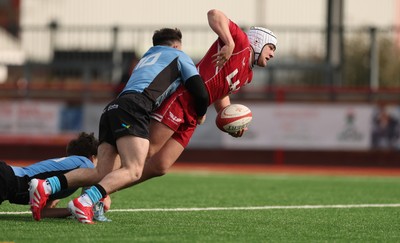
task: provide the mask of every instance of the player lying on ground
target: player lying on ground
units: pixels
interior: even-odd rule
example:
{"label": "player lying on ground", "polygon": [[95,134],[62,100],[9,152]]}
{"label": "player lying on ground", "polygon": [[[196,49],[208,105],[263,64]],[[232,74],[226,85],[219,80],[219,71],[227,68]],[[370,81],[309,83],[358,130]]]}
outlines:
{"label": "player lying on ground", "polygon": [[[148,154],[149,144],[149,133],[150,113],[156,109],[168,96],[175,92],[180,84],[184,85],[191,94],[195,104],[196,122],[202,123],[208,106],[208,94],[204,84],[192,60],[182,50],[182,35],[179,29],[164,28],[156,31],[153,36],[153,46],[143,56],[135,68],[127,84],[121,94],[113,101],[107,105],[100,119],[99,132],[98,164],[95,169],[78,169],[65,174],[43,180],[33,179],[31,183],[30,194],[30,202],[40,202],[31,204],[32,212],[36,220],[40,220],[40,213],[43,206],[43,201],[50,195],[56,193],[64,188],[94,185],[80,197],[75,199],[69,203],[68,207],[77,219],[83,223],[92,223],[93,213],[92,206],[107,195],[130,186],[141,177],[142,171]],[[120,158],[121,168],[113,170],[114,164]]]}
{"label": "player lying on ground", "polygon": [[[44,160],[25,167],[10,166],[0,160],[0,204],[7,200],[11,203],[16,204],[29,205],[29,183],[32,178],[45,178],[65,173],[78,168],[94,168],[97,161],[97,150],[98,142],[93,134],[80,133],[78,137],[69,142],[66,149],[67,157]],[[71,215],[67,208],[55,208],[60,199],[68,197],[75,192],[78,188],[69,188],[52,195],[46,202],[45,206],[41,212],[42,217],[66,217]],[[106,219],[102,212],[110,207],[111,201],[108,196],[104,201],[96,205],[97,215],[96,219],[104,221]]]}

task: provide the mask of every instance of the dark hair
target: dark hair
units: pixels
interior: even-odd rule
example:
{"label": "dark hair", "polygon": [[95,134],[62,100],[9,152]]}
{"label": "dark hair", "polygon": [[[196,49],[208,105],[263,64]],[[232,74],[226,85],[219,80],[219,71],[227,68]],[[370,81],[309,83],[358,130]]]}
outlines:
{"label": "dark hair", "polygon": [[67,156],[76,155],[80,156],[84,156],[90,159],[90,157],[97,154],[98,140],[95,138],[93,133],[87,134],[89,133],[81,132],[76,139],[71,140],[67,146],[66,153],[67,151]]}
{"label": "dark hair", "polygon": [[153,46],[160,45],[164,45],[171,46],[175,40],[181,42],[182,36],[182,34],[180,30],[176,28],[175,29],[167,28],[163,28],[159,30],[157,30],[155,31],[152,39],[153,41]]}

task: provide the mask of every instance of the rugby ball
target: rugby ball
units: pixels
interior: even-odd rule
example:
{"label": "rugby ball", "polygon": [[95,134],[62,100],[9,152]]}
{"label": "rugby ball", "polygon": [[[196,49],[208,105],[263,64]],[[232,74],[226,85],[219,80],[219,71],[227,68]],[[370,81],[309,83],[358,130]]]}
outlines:
{"label": "rugby ball", "polygon": [[252,119],[252,114],[251,110],[247,107],[243,105],[239,104],[232,104],[227,106],[218,112],[216,119],[216,124],[219,129],[224,132],[230,133],[234,133],[248,126]]}

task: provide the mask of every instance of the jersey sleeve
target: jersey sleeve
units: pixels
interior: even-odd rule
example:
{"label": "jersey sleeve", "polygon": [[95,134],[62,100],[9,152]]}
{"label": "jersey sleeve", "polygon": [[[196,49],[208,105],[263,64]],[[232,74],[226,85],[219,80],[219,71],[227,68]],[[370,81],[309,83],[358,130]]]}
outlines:
{"label": "jersey sleeve", "polygon": [[183,80],[183,84],[184,83],[190,78],[196,75],[200,75],[199,74],[193,61],[190,57],[182,52],[179,58],[178,64],[181,74]]}
{"label": "jersey sleeve", "polygon": [[[236,23],[231,20],[229,20],[229,30],[235,43],[235,48],[234,52],[238,50],[241,50],[247,47],[248,43],[248,39],[246,34]],[[223,41],[219,38],[218,37],[218,41],[221,46],[225,45],[224,44]]]}

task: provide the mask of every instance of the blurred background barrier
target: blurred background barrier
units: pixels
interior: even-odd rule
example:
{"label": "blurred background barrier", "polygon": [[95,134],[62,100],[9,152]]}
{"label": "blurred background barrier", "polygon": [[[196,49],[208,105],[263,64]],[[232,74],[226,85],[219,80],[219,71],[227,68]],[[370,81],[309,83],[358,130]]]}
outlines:
{"label": "blurred background barrier", "polygon": [[[219,131],[215,124],[216,113],[213,108],[208,110],[206,123],[198,127],[186,151],[180,160],[205,162],[210,160],[215,161],[238,163],[241,159],[244,164],[250,159],[253,163],[297,164],[306,163],[318,164],[317,160],[323,160],[323,164],[352,165],[399,166],[400,128],[400,107],[396,105],[379,106],[372,104],[342,103],[282,103],[276,104],[260,102],[237,101],[251,108],[254,115],[248,131],[241,139],[235,139],[225,133]],[[86,103],[82,106],[64,102],[15,100],[0,103],[0,151],[3,159],[24,160],[43,159],[47,156],[53,155],[64,156],[65,146],[71,138],[81,131],[97,133],[98,129],[98,123],[102,110],[106,103]]]}
{"label": "blurred background barrier", "polygon": [[[278,105],[267,103],[251,103],[243,101],[241,103],[247,106],[252,110],[253,118],[248,130],[242,138],[234,139],[227,134],[219,131],[215,124],[216,113],[214,109],[208,109],[206,122],[197,129],[189,148],[205,148],[242,150],[249,149],[259,150],[278,149],[307,150],[351,150],[366,151],[372,149],[391,149],[395,150],[400,148],[400,107],[392,105],[388,106],[378,106],[366,104],[350,104],[346,103],[336,104],[282,103]],[[103,108],[107,104],[93,103],[86,103],[82,106],[63,102],[35,101],[17,101],[0,102],[0,134],[9,136],[13,135],[24,136],[48,136],[64,134],[72,134],[83,131],[98,133],[98,123]]]}
{"label": "blurred background barrier", "polygon": [[[0,4],[0,159],[6,155],[11,157],[13,148],[23,146],[30,150],[25,156],[40,155],[39,151],[50,151],[46,146],[58,146],[50,150],[59,153],[70,138],[80,130],[97,133],[99,118],[104,105],[120,92],[141,55],[152,45],[151,38],[154,30],[164,27],[177,27],[183,31],[183,48],[197,63],[217,36],[207,24],[206,14],[209,9],[216,8],[220,9],[245,30],[254,25],[267,26],[278,36],[278,46],[274,59],[270,61],[266,69],[255,68],[253,81],[232,98],[233,102],[246,104],[253,110],[254,118],[248,133],[242,139],[234,139],[217,131],[214,125],[215,110],[209,109],[207,124],[198,128],[187,151],[202,151],[206,149],[231,150],[261,154],[268,153],[268,161],[284,161],[282,151],[298,153],[309,151],[344,154],[357,153],[397,153],[399,145],[400,61],[400,0],[389,0],[381,2],[374,0],[318,0],[294,1],[250,0],[244,6],[241,1],[223,0],[217,2],[209,0],[188,3],[184,0],[177,0],[176,5],[172,6],[161,0],[151,0],[144,2],[124,0],[113,1],[105,0],[60,0],[56,1],[36,0],[2,0]],[[14,156],[23,156],[15,148]],[[370,155],[371,160],[378,157]]]}
{"label": "blurred background barrier", "polygon": [[[374,7],[375,0],[331,1],[309,0],[298,4],[292,1],[250,0],[246,7],[239,7],[239,2],[224,0],[217,4],[209,0],[199,3],[193,3],[193,11],[187,11],[186,2],[181,0],[182,6],[166,6],[161,0],[151,0],[145,4],[121,0],[113,4],[108,0],[89,0],[84,3],[75,0],[54,2],[26,0],[3,0],[0,5],[0,54],[0,96],[6,98],[52,98],[80,100],[85,99],[110,99],[114,88],[118,91],[118,85],[124,82],[138,59],[152,44],[151,37],[155,29],[166,26],[177,27],[183,31],[184,50],[196,61],[202,57],[216,37],[205,21],[207,10],[223,5],[222,9],[245,30],[256,24],[272,29],[278,35],[278,47],[275,58],[266,69],[255,69],[254,82],[240,94],[246,98],[274,100],[277,90],[287,90],[286,94],[299,92],[305,95],[286,96],[287,99],[314,99],[327,101],[346,100],[371,101],[383,100],[398,101],[400,89],[400,4],[398,0],[388,0]],[[153,10],[155,16],[141,13],[149,8]],[[182,10],[179,15],[170,16],[173,9]],[[160,11],[161,6],[171,11]],[[364,11],[359,11],[362,4]]]}
{"label": "blurred background barrier", "polygon": [[[263,99],[273,99],[274,90],[281,89],[291,92],[301,89],[306,94],[316,91],[321,91],[318,97],[323,100],[334,101],[350,95],[349,99],[372,101],[379,99],[388,99],[397,101],[400,90],[400,50],[394,41],[400,30],[395,28],[358,28],[334,29],[331,33],[343,36],[340,43],[340,62],[334,64],[328,60],[331,50],[326,45],[327,32],[325,28],[301,27],[271,27],[279,38],[278,49],[276,53],[277,58],[272,61],[267,69],[255,69],[255,77],[251,85],[240,94],[246,98]],[[24,59],[19,65],[13,64],[3,65],[7,72],[0,85],[2,97],[13,98],[59,98],[80,100],[84,98],[92,98],[109,99],[113,88],[117,88],[119,83],[126,82],[126,77],[138,59],[151,44],[151,35],[158,26],[136,27],[87,27],[71,26],[65,27],[52,23],[48,26],[27,26],[21,29],[21,44],[25,47],[18,50],[24,53]],[[204,55],[215,37],[209,27],[181,25],[181,29],[184,34],[184,50],[197,61]],[[58,96],[53,96],[46,91],[57,90]],[[74,89],[80,93],[73,95],[68,93]],[[395,93],[395,98],[389,93],[388,89]],[[290,42],[291,49],[284,48]]]}

